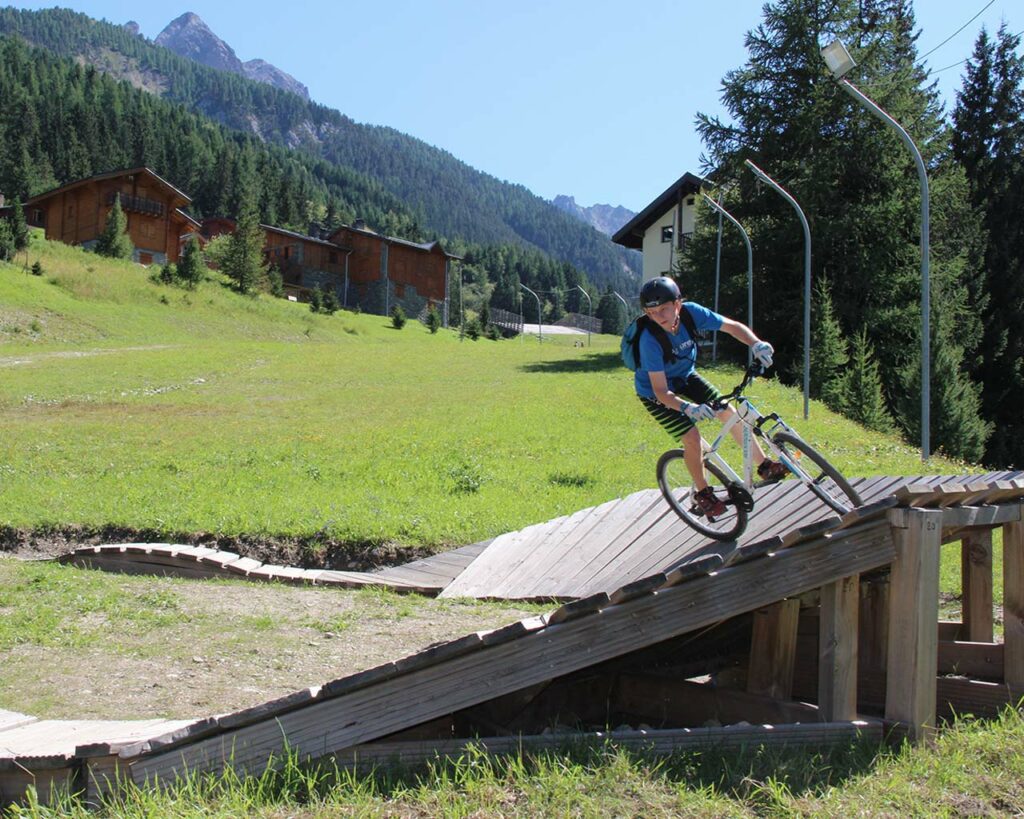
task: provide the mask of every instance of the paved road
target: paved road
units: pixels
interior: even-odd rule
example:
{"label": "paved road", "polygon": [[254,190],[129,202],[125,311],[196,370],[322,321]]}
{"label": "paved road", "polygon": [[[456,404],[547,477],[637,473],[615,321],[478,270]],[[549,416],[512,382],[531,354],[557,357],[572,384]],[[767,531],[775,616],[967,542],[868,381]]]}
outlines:
{"label": "paved road", "polygon": [[[541,335],[548,334],[567,334],[586,335],[586,331],[575,328],[544,324],[541,329]],[[523,334],[538,334],[538,324],[523,324]]]}

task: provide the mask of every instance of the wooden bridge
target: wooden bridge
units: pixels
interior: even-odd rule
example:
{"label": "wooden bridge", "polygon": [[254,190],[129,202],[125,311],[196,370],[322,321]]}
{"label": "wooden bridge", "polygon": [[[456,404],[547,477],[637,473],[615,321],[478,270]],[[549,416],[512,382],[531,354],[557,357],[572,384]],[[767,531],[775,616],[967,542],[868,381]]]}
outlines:
{"label": "wooden bridge", "polygon": [[[565,740],[565,735],[539,736],[543,725],[643,724],[657,727],[608,733],[602,728],[573,734],[666,750],[698,744],[847,741],[853,735],[923,737],[949,712],[991,715],[1024,694],[1024,472],[998,472],[980,476],[861,479],[853,482],[865,505],[840,518],[792,481],[762,490],[741,542],[713,544],[685,527],[653,491],[643,492],[427,560],[368,574],[272,567],[228,553],[165,544],[89,547],[68,557],[71,562],[111,569],[353,586],[371,584],[444,595],[566,601],[550,613],[428,647],[418,653],[239,712],[184,721],[107,722],[42,720],[0,711],[0,802],[17,800],[32,783],[45,801],[54,787],[76,789],[93,799],[121,782],[166,782],[187,771],[219,771],[228,765],[256,774],[290,750],[305,758],[331,758],[347,766],[456,753],[472,740],[495,752]],[[963,612],[959,622],[939,623],[938,571],[942,545],[961,543]],[[994,641],[993,533],[1002,531],[1004,641]],[[743,726],[702,727],[743,720]]]}

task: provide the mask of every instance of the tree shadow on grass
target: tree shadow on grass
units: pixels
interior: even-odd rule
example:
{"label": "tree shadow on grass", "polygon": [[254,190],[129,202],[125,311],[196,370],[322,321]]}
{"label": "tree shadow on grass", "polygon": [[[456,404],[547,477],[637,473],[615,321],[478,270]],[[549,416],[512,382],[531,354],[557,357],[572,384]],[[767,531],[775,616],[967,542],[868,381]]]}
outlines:
{"label": "tree shadow on grass", "polygon": [[535,362],[522,365],[521,370],[531,373],[555,373],[596,372],[616,370],[626,370],[617,352],[594,352],[584,354],[580,357],[569,358],[550,361]]}

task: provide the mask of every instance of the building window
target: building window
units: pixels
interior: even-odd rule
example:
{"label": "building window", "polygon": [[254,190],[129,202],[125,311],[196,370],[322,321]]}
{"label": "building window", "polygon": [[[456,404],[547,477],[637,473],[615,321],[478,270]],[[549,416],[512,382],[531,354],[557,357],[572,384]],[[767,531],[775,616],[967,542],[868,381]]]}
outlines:
{"label": "building window", "polygon": [[662,226],[661,231],[661,243],[668,243],[672,241],[673,233],[673,226],[669,225],[667,226]]}
{"label": "building window", "polygon": [[695,203],[695,198],[691,197],[686,200],[686,204],[689,206],[693,206]]}
{"label": "building window", "polygon": [[338,261],[338,256],[336,252],[329,251],[328,260],[330,264],[336,264]]}

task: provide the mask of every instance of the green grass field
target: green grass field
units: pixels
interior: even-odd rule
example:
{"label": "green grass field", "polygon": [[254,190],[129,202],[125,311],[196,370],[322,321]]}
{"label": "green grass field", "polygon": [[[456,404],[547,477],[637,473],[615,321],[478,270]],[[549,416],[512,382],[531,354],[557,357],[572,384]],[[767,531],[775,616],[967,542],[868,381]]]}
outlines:
{"label": "green grass field", "polygon": [[[240,297],[209,281],[193,292],[152,284],[141,267],[105,261],[68,247],[38,243],[31,253],[46,268],[44,277],[28,276],[20,266],[0,265],[0,401],[6,433],[0,446],[0,525],[29,531],[71,525],[111,525],[169,533],[210,532],[364,544],[389,543],[437,548],[466,544],[654,485],[654,462],[670,442],[647,417],[633,395],[630,375],[618,362],[616,337],[594,336],[592,348],[575,348],[567,338],[461,341],[451,330],[432,335],[415,320],[399,331],[384,317],[346,313],[313,316],[305,306],[280,300]],[[764,380],[751,393],[762,406],[778,410],[849,475],[917,474],[922,468],[915,450],[896,439],[868,432],[815,405],[804,422],[800,393]],[[726,367],[708,371],[725,388],[738,379],[738,370]],[[962,472],[964,467],[935,458],[931,472]]]}
{"label": "green grass field", "polygon": [[[189,291],[153,284],[145,270],[36,240],[28,257],[44,266],[43,277],[30,276],[21,265],[0,264],[0,527],[8,533],[114,526],[166,535],[202,533],[298,540],[313,551],[333,545],[391,544],[433,550],[469,543],[654,485],[654,461],[670,443],[634,399],[630,375],[618,364],[618,338],[595,336],[592,347],[579,349],[567,338],[462,341],[450,330],[433,335],[415,321],[395,331],[387,318],[343,312],[329,318],[279,299],[238,297],[215,280]],[[323,779],[291,767],[255,782],[192,783],[174,791],[137,793],[99,812],[101,816],[602,815],[1009,815],[1024,812],[1021,719],[1013,713],[998,723],[960,725],[929,749],[852,748],[829,753],[696,754],[655,761],[613,752],[496,761],[468,758],[461,765],[394,777]],[[868,432],[812,403],[810,420],[803,421],[800,391],[762,380],[750,392],[762,408],[778,411],[849,476],[922,474],[918,451],[898,439]],[[52,627],[27,617],[34,591],[27,585],[2,597],[0,612],[10,621],[2,636],[12,646],[20,639],[11,624],[35,622],[35,640],[91,639],[87,626],[60,626],[60,602],[51,605]],[[84,611],[118,612],[120,603],[106,581],[86,592],[87,573],[65,574],[54,566],[45,575]],[[144,586],[150,610],[128,616],[144,632],[176,616],[167,594]],[[954,595],[959,588],[959,549],[944,559],[942,588]],[[75,803],[13,815],[87,815],[85,807]],[[960,475],[969,467],[935,457],[924,471]],[[737,368],[704,368],[722,388],[739,379]]]}

